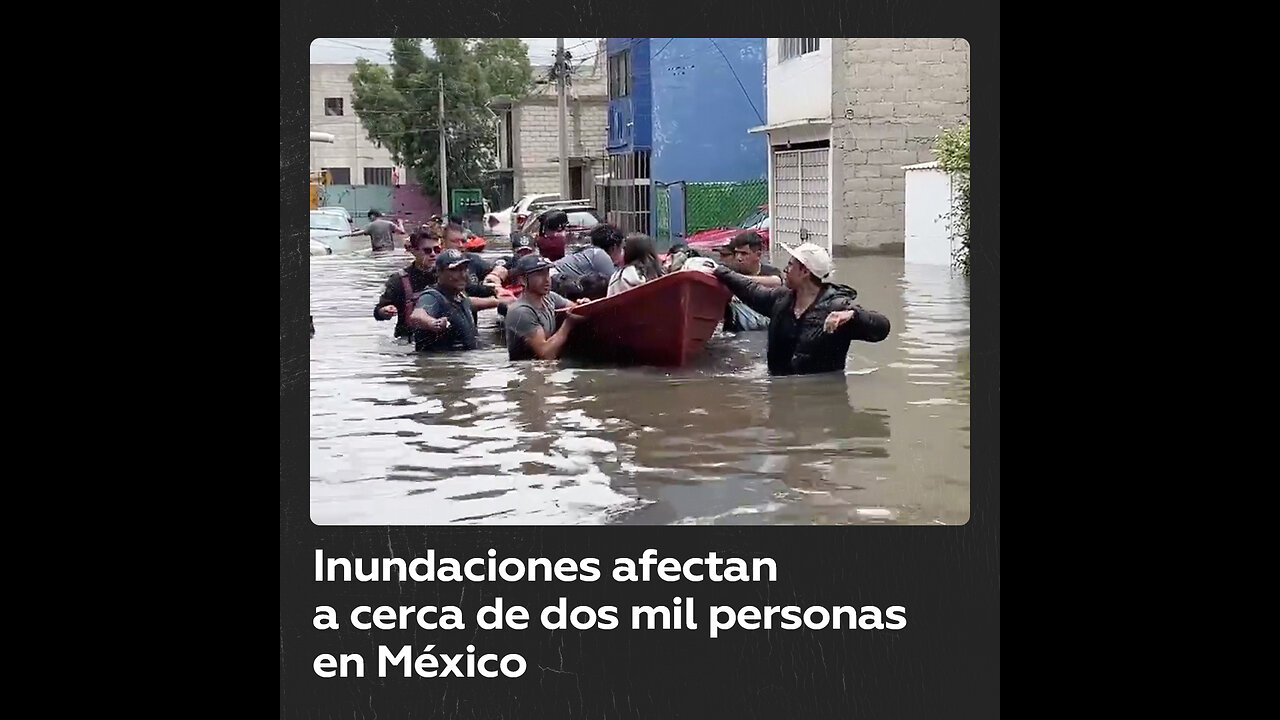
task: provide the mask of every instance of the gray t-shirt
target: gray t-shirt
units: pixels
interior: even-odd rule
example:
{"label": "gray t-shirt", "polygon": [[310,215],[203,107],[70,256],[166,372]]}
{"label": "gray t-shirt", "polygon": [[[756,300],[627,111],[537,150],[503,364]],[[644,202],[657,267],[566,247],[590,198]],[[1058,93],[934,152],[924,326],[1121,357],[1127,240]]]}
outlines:
{"label": "gray t-shirt", "polygon": [[594,244],[577,252],[566,256],[555,263],[555,267],[558,272],[568,277],[581,277],[593,272],[598,273],[609,279],[616,269],[608,253]]}
{"label": "gray t-shirt", "polygon": [[509,360],[530,360],[538,358],[527,340],[540,326],[548,338],[554,334],[556,325],[553,311],[568,306],[570,302],[555,292],[551,292],[538,303],[531,302],[527,295],[523,295],[509,306],[505,320],[505,329]]}
{"label": "gray t-shirt", "polygon": [[393,232],[396,227],[395,224],[387,220],[379,218],[370,223],[365,229],[369,236],[371,241],[372,249],[376,251],[383,250],[390,250],[395,248],[393,236]]}

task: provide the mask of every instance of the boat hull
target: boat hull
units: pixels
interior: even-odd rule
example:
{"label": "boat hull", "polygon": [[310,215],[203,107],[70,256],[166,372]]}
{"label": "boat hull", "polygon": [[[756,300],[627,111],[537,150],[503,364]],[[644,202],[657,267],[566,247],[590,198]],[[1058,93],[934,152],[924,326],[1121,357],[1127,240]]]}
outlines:
{"label": "boat hull", "polygon": [[634,364],[673,367],[686,365],[699,356],[723,317],[731,293],[711,275],[695,271],[683,271],[669,274],[622,293],[593,302],[576,311],[584,320],[573,329],[565,348],[566,356],[618,364]]}

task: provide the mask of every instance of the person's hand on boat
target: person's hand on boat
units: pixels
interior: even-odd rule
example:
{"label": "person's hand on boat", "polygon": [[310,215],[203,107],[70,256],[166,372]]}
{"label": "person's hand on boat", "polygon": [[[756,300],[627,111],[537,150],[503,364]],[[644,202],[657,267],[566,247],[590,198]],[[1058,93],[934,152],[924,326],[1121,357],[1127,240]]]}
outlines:
{"label": "person's hand on boat", "polygon": [[381,307],[381,311],[384,315],[389,316],[393,316],[398,314],[398,309],[396,305],[389,304]]}
{"label": "person's hand on boat", "polygon": [[824,323],[824,329],[826,333],[832,333],[842,325],[852,319],[855,313],[852,309],[847,311],[835,311],[830,313],[827,317]]}

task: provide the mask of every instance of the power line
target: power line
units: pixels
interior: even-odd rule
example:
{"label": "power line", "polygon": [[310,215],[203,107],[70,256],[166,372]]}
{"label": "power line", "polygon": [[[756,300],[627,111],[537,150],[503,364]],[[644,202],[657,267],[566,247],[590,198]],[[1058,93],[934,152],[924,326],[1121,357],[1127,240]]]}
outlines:
{"label": "power line", "polygon": [[762,125],[765,121],[756,108],[745,88],[732,65],[713,38],[708,38],[712,44],[724,60],[729,68],[748,102],[757,116]]}

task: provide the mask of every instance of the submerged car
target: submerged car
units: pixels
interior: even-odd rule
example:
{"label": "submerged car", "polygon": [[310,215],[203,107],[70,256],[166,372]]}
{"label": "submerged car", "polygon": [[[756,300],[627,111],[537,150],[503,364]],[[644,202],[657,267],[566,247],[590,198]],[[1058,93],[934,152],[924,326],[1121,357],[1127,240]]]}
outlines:
{"label": "submerged car", "polygon": [[326,211],[310,211],[309,227],[313,253],[317,242],[329,248],[331,252],[340,253],[351,252],[354,247],[353,238],[343,236],[352,233],[349,224],[341,215]]}
{"label": "submerged car", "polygon": [[710,251],[728,242],[736,235],[746,230],[755,230],[762,238],[764,250],[769,250],[770,215],[767,205],[761,205],[744,218],[734,227],[713,228],[700,231],[688,237],[685,242],[689,247],[704,251]]}

